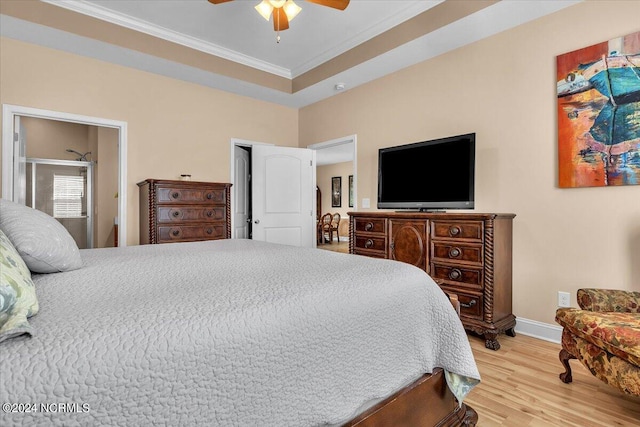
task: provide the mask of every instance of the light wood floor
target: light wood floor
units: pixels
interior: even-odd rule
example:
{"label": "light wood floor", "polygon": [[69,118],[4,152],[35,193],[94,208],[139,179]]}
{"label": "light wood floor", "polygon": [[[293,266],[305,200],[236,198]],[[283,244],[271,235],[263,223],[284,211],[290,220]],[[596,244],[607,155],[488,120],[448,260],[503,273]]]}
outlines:
{"label": "light wood floor", "polygon": [[484,348],[484,340],[469,334],[471,346],[483,380],[469,395],[465,401],[479,413],[478,427],[503,426],[563,426],[590,427],[619,426],[640,426],[640,398],[625,395],[596,378],[577,360],[572,360],[573,383],[563,384],[557,376],[564,370],[558,359],[560,345],[521,335],[514,338],[502,335],[498,338],[502,348],[498,352]]}
{"label": "light wood floor", "polygon": [[349,253],[349,242],[347,241],[341,241],[339,242],[335,240],[331,242],[333,243],[318,244],[317,247],[319,249],[329,250],[332,251],[345,253]]}

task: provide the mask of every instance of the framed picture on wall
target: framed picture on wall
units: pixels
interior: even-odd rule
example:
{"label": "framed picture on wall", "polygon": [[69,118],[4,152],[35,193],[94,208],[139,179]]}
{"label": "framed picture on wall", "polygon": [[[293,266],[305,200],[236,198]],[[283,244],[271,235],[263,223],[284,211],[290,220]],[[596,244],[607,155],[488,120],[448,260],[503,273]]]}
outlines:
{"label": "framed picture on wall", "polygon": [[332,207],[341,207],[341,177],[332,177]]}
{"label": "framed picture on wall", "polygon": [[348,194],[349,200],[348,205],[349,207],[353,207],[354,206],[353,193],[353,175],[349,175],[348,180],[348,186],[349,196]]}
{"label": "framed picture on wall", "polygon": [[637,164],[640,157],[640,76],[638,72],[640,65],[640,31],[556,56],[557,71],[558,183],[560,188],[597,187],[635,185],[640,184],[640,169]]}

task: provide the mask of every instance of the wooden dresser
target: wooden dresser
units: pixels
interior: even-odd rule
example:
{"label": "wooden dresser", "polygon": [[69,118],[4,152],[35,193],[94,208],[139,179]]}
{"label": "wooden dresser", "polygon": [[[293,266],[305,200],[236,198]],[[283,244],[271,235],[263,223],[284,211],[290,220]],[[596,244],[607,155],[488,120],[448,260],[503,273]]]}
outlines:
{"label": "wooden dresser", "polygon": [[230,190],[231,184],[202,182],[180,181],[148,179],[138,183],[140,198],[140,244],[148,244],[223,239],[231,237],[230,220]]}
{"label": "wooden dresser", "polygon": [[461,319],[466,329],[484,336],[486,347],[495,350],[501,348],[496,336],[503,332],[514,337],[515,317],[512,313],[512,222],[515,214],[388,212],[350,212],[350,253],[374,257],[393,259],[414,265],[426,271],[444,291],[457,294],[461,305]]}

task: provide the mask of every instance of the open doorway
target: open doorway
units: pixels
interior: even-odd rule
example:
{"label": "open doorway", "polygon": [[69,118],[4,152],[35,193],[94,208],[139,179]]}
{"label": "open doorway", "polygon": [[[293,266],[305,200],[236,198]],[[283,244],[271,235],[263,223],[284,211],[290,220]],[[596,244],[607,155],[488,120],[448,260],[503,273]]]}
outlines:
{"label": "open doorway", "polygon": [[2,197],[42,211],[56,218],[69,232],[80,248],[126,246],[126,123],[110,120],[10,105],[3,105]]}
{"label": "open doorway", "polygon": [[232,238],[242,238],[303,247],[315,246],[315,151],[308,149],[293,147],[286,147],[231,138],[230,172],[232,188],[231,205],[231,220]]}
{"label": "open doorway", "polygon": [[[349,238],[349,219],[348,212],[357,210],[357,168],[356,164],[357,142],[357,135],[349,136],[311,145],[307,147],[316,151],[316,181],[319,196],[317,212],[318,228],[318,248],[341,252],[348,252]],[[328,226],[329,217],[331,222]]]}

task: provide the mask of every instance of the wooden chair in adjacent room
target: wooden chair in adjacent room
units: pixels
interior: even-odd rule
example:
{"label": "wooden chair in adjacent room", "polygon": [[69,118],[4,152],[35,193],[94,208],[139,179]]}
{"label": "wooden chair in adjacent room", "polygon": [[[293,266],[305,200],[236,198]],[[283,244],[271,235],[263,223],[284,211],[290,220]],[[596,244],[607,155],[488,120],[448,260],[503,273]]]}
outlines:
{"label": "wooden chair in adjacent room", "polygon": [[330,241],[331,243],[333,236],[333,234],[335,231],[336,239],[339,243],[339,231],[338,231],[340,223],[340,215],[339,213],[335,213],[332,215],[332,219],[330,229]]}
{"label": "wooden chair in adjacent room", "polygon": [[318,221],[318,243],[322,244],[327,242],[331,243],[332,231],[331,227],[332,217],[331,213],[325,213]]}

